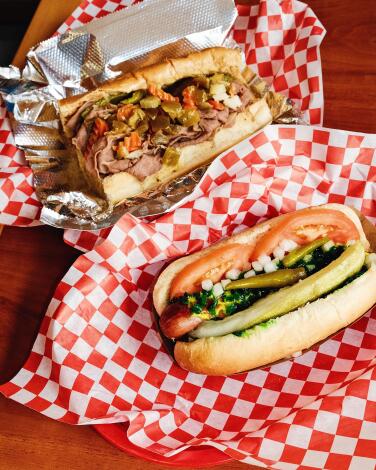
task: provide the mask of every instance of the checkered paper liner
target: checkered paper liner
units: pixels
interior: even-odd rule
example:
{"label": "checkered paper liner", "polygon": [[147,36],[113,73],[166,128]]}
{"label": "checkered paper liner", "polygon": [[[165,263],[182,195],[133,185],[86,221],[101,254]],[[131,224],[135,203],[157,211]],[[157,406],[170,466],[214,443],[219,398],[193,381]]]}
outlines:
{"label": "checkered paper liner", "polygon": [[234,232],[280,213],[328,202],[347,203],[362,211],[372,222],[376,222],[376,136],[305,126],[270,126],[248,140],[242,142],[213,162],[190,200],[174,211],[148,223],[126,214],[107,234],[107,238],[90,251],[80,256],[57,287],[28,360],[20,372],[0,389],[5,395],[53,419],[72,424],[116,423],[129,421],[128,437],[133,444],[167,456],[191,446],[209,443],[234,458],[249,463],[276,468],[330,468],[373,469],[376,462],[375,445],[376,391],[376,308],[339,334],[297,358],[262,369],[228,377],[210,377],[187,372],[177,366],[162,345],[152,318],[150,288],[160,270],[171,258],[198,250]]}
{"label": "checkered paper liner", "polygon": [[[245,52],[247,63],[254,68],[257,73],[271,84],[275,91],[284,93],[294,100],[298,108],[302,110],[304,120],[311,124],[318,124],[322,123],[323,95],[319,47],[326,31],[310,8],[301,2],[293,1],[262,0],[259,5],[254,6],[238,5],[239,15],[231,33],[234,39],[238,42]],[[39,223],[40,205],[33,190],[31,170],[26,165],[21,152],[16,150],[4,108],[0,108],[0,224],[11,225],[35,225]],[[84,2],[58,30],[59,35],[70,28],[76,28],[92,20],[130,5],[132,1],[118,0],[92,0]],[[81,249],[90,249],[97,239],[101,239],[107,230],[95,233],[81,232],[82,238],[74,231],[66,230],[65,235],[66,241]]]}

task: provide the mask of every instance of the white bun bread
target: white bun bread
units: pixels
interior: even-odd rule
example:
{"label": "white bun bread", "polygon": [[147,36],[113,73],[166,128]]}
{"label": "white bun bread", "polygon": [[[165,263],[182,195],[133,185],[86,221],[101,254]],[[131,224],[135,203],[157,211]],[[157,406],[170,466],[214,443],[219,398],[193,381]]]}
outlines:
{"label": "white bun bread", "polygon": [[[102,188],[111,205],[117,205],[132,197],[137,196],[147,197],[147,195],[161,188],[178,177],[187,173],[196,168],[208,163],[221,153],[268,124],[273,120],[272,111],[269,106],[266,97],[252,103],[244,112],[239,113],[233,126],[229,128],[222,128],[215,133],[213,138],[204,142],[182,148],[178,166],[172,168],[165,165],[156,173],[149,176],[143,181],[126,172],[122,172],[107,176],[102,181]],[[145,67],[134,73],[128,74],[106,83],[94,90],[84,94],[75,96],[59,101],[60,116],[64,132],[69,141],[72,137],[72,132],[66,125],[70,117],[85,103],[89,101],[96,101],[112,93],[129,93],[133,91],[146,89],[153,84],[159,86],[169,85],[183,78],[219,72],[230,74],[244,83],[241,53],[239,49],[229,49],[221,47],[215,47],[191,54],[184,58],[170,59],[162,63]],[[98,179],[91,174],[86,174],[87,178],[91,184],[98,188]],[[81,168],[85,171],[85,164],[82,155],[78,154]]]}
{"label": "white bun bread", "polygon": [[[376,265],[371,265],[367,272],[353,282],[324,298],[317,300],[272,321],[266,326],[257,326],[251,329],[248,337],[241,337],[231,334],[219,337],[197,339],[191,342],[176,341],[173,355],[180,366],[190,371],[210,375],[228,375],[260,367],[290,356],[294,353],[307,349],[355,321],[376,303]],[[281,220],[284,214],[233,236],[195,254],[179,259],[168,266],[157,280],[153,293],[153,300],[156,311],[160,316],[168,302],[170,283],[178,272],[193,261],[202,257],[212,250],[229,243],[251,243]],[[371,244],[372,251],[376,251],[376,228],[365,219],[350,208],[339,204],[328,204],[318,207],[341,211],[353,221],[358,229],[362,243],[368,250]]]}

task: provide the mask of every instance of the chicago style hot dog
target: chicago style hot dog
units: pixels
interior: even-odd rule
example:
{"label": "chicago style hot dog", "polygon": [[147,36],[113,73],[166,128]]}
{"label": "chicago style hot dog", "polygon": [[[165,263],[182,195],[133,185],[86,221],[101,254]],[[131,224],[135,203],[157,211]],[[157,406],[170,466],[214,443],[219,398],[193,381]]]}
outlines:
{"label": "chicago style hot dog", "polygon": [[244,231],[197,253],[177,260],[168,266],[158,278],[153,293],[153,300],[162,333],[175,342],[174,353],[177,362],[184,368],[194,372],[212,375],[226,375],[266,365],[301,351],[328,337],[357,319],[376,303],[376,279],[375,228],[350,208],[339,204],[328,204],[283,215]]}
{"label": "chicago style hot dog", "polygon": [[273,111],[267,101],[272,92],[262,96],[253,82],[255,75],[242,65],[240,50],[217,47],[194,53],[184,58],[171,59],[159,64],[146,67],[107,83],[90,92],[59,101],[61,121],[68,144],[76,153],[84,173],[92,186],[105,195],[114,206],[131,197],[149,193],[193,169],[210,161],[219,154],[272,121]]}

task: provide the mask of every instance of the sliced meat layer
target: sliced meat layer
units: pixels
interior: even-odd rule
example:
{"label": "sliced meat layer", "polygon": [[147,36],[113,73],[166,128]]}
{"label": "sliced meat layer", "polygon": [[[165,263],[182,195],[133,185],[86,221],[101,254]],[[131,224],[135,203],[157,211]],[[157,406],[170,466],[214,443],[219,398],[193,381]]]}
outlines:
{"label": "sliced meat layer", "polygon": [[142,181],[147,177],[159,171],[162,165],[162,161],[161,157],[157,156],[146,155],[145,154],[131,167],[126,171],[131,174],[137,178]]}

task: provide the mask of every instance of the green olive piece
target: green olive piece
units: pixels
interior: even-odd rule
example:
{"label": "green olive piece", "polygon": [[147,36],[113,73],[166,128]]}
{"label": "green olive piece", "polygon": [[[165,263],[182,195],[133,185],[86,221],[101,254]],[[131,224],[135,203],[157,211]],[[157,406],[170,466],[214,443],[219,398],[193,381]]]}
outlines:
{"label": "green olive piece", "polygon": [[193,79],[194,83],[204,88],[209,89],[210,85],[210,79],[204,75],[199,75]]}
{"label": "green olive piece", "polygon": [[164,134],[162,130],[158,130],[154,135],[151,140],[154,145],[167,145],[170,139],[170,137],[169,136]]}
{"label": "green olive piece", "polygon": [[139,123],[145,119],[146,115],[144,111],[140,108],[137,107],[128,119],[128,124],[134,129],[136,128]]}
{"label": "green olive piece", "polygon": [[135,104],[139,103],[141,99],[145,96],[145,91],[141,90],[136,90],[138,91],[133,92],[131,96],[121,101],[122,104]]}
{"label": "green olive piece", "polygon": [[153,132],[157,132],[157,131],[165,129],[169,127],[170,123],[170,119],[168,115],[166,115],[160,114],[162,115],[158,115],[151,123],[151,127]]}
{"label": "green olive piece", "polygon": [[169,115],[171,119],[175,119],[179,117],[179,116],[182,111],[182,107],[180,103],[176,102],[163,102],[161,106],[162,109]]}
{"label": "green olive piece", "polygon": [[299,261],[312,252],[317,248],[320,247],[329,241],[329,237],[324,237],[316,240],[304,246],[296,248],[283,258],[282,262],[284,266],[288,268],[294,265]]}
{"label": "green olive piece", "polygon": [[158,97],[150,95],[149,95],[144,98],[140,100],[140,104],[142,108],[147,109],[154,109],[160,106],[161,102],[161,101]]}
{"label": "green olive piece", "polygon": [[178,150],[172,147],[168,147],[165,152],[162,160],[164,165],[169,166],[176,166],[178,163],[180,155]]}
{"label": "green olive piece", "polygon": [[204,104],[207,102],[208,98],[206,91],[196,88],[196,89],[194,92],[194,99],[195,103],[199,106]]}
{"label": "green olive piece", "polygon": [[178,120],[183,126],[188,127],[194,126],[194,125],[199,123],[200,119],[200,114],[197,110],[193,109],[187,109],[183,111],[179,117]]}
{"label": "green olive piece", "polygon": [[294,284],[307,276],[304,267],[293,269],[285,269],[269,273],[261,274],[244,279],[240,279],[229,283],[225,288],[225,290],[229,290],[249,288],[273,288],[282,287]]}

